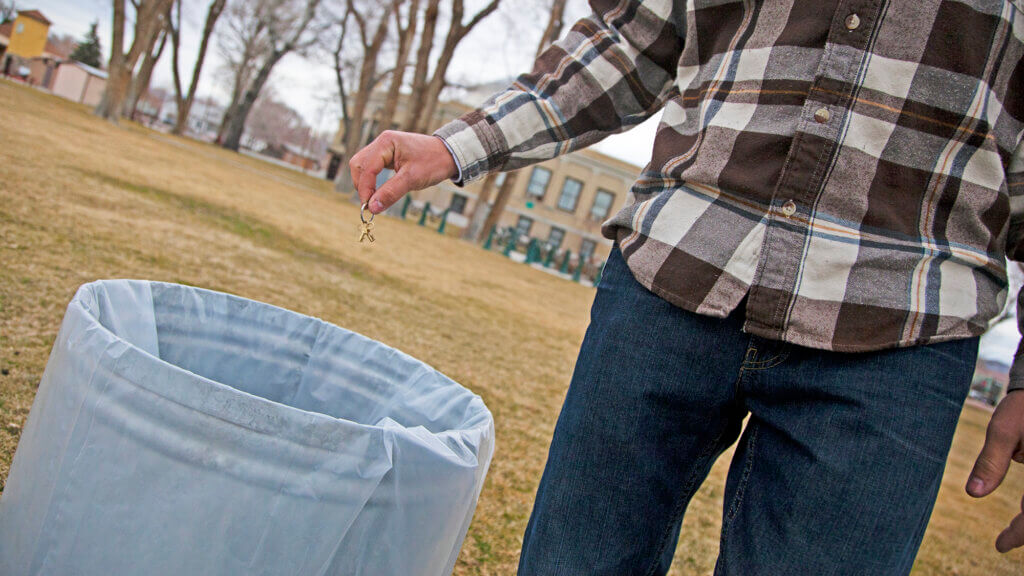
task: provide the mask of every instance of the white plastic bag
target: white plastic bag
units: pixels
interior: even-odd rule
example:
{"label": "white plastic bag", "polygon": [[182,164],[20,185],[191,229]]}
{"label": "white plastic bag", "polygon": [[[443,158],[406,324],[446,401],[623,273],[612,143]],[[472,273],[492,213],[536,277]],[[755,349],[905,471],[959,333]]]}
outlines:
{"label": "white plastic bag", "polygon": [[0,574],[153,575],[219,574],[316,575],[449,575],[469,525],[494,448],[493,418],[479,397],[423,363],[382,344],[316,319],[246,299],[179,285],[140,281],[102,281],[83,285],[69,305],[21,438],[0,504]]}

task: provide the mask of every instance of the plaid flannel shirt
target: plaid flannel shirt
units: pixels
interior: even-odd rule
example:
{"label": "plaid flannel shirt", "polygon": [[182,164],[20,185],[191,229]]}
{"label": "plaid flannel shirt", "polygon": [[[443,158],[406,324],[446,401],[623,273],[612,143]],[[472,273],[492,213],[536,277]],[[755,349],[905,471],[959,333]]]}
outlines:
{"label": "plaid flannel shirt", "polygon": [[[603,225],[603,234],[617,241],[637,281],[665,299],[690,311],[724,318],[746,297],[746,332],[819,349],[856,352],[978,336],[1003,307],[1007,295],[1006,258],[1024,260],[1024,65],[1024,16],[1020,0],[590,0],[593,12],[538,58],[535,67],[477,109],[435,131],[451,149],[467,182],[494,170],[512,170],[579,149],[635,125],[663,109],[651,160],[630,190],[625,207]],[[1011,388],[1024,387],[1024,360],[1020,349],[1011,372]]]}

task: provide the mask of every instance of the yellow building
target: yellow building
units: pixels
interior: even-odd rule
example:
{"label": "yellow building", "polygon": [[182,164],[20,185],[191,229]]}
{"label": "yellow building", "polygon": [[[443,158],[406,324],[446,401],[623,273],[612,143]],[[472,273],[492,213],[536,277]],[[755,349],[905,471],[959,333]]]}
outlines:
{"label": "yellow building", "polygon": [[41,56],[46,48],[48,33],[51,22],[37,10],[23,10],[18,12],[16,19],[14,20],[7,50],[7,55],[19,56],[26,59]]}
{"label": "yellow building", "polygon": [[29,66],[32,61],[43,61],[45,68],[52,68],[57,58],[64,55],[58,54],[48,41],[48,35],[51,22],[38,10],[20,10],[14,21],[0,23],[0,70],[5,75],[19,75],[19,68]]}
{"label": "yellow building", "polygon": [[[623,206],[628,190],[640,172],[640,167],[590,149],[586,149],[522,169],[518,175],[507,205],[497,224],[502,230],[515,229],[522,243],[537,238],[545,256],[552,247],[557,251],[556,264],[560,264],[566,252],[570,253],[573,270],[578,257],[582,255],[583,275],[592,277],[609,254],[613,242],[600,235],[600,224]],[[429,202],[434,210],[449,210],[448,224],[463,228],[469,226],[485,181],[481,180],[459,188],[448,182],[411,194],[417,203]],[[449,101],[440,103],[431,126],[432,130],[473,109],[465,104]],[[376,119],[383,103],[381,98],[373,98],[369,106],[368,120],[363,123],[363,146],[384,129]],[[344,134],[341,128],[329,149],[334,167],[340,169],[338,160],[344,156]],[[404,118],[406,101],[402,98],[396,117]],[[500,188],[504,178],[504,173],[495,180],[495,187]],[[492,203],[497,193],[493,189],[488,196]],[[334,179],[334,174],[329,169],[327,178]]]}

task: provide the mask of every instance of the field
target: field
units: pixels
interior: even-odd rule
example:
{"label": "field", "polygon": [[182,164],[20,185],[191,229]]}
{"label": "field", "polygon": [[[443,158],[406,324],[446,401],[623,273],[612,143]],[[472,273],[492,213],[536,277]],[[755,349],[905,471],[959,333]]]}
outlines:
{"label": "field", "polygon": [[[0,384],[0,486],[5,476],[66,304],[80,284],[99,278],[142,278],[190,284],[230,292],[319,317],[385,342],[424,360],[481,395],[495,416],[498,448],[455,574],[514,574],[523,533],[549,441],[585,326],[593,290],[544,274],[464,242],[406,222],[379,218],[374,245],[357,244],[358,209],[323,181],[196,142],[166,136],[126,122],[117,128],[95,118],[85,108],[0,80]],[[961,421],[936,509],[915,569],[916,575],[1018,575],[1024,572],[1024,550],[1001,557],[991,543],[1019,505],[1024,486],[1024,467],[1018,465],[1002,488],[984,501],[973,501],[961,489],[982,442],[988,412],[968,406]],[[710,574],[716,557],[723,483],[730,452],[721,459],[690,507],[672,574]]]}

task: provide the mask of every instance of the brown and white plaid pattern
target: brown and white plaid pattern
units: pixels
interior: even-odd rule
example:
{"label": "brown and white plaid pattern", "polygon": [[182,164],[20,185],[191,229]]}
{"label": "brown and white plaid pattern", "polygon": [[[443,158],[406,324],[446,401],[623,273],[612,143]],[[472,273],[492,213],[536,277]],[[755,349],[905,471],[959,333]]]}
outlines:
{"label": "brown and white plaid pattern", "polygon": [[[625,130],[663,109],[652,158],[632,188],[626,206],[603,225],[604,235],[617,241],[639,282],[670,302],[698,313],[724,317],[746,297],[746,328],[750,333],[816,348],[854,352],[956,339],[981,334],[1006,299],[1005,257],[1024,260],[1024,153],[1020,144],[1024,122],[1024,13],[1018,0],[590,0],[595,14],[576,23],[568,35],[542,54],[534,68],[481,107],[435,132],[452,148],[467,182],[490,171],[515,169],[593,144],[607,135]],[[1024,361],[1015,363],[1013,386],[1024,386]]]}

